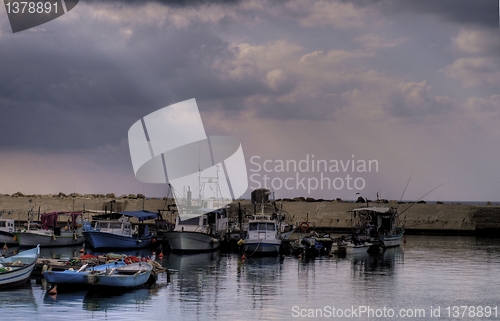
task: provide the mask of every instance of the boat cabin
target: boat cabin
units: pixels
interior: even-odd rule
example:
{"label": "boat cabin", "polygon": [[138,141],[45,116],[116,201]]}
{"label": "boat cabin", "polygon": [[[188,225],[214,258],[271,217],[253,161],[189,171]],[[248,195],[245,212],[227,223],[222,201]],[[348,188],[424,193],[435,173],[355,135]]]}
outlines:
{"label": "boat cabin", "polygon": [[14,224],[14,220],[8,219],[0,219],[0,231],[2,231],[10,233],[14,233],[15,228]]}
{"label": "boat cabin", "polygon": [[132,225],[129,221],[117,220],[115,221],[97,221],[95,224],[95,230],[112,234],[128,236],[131,236],[133,232],[132,231]]}
{"label": "boat cabin", "polygon": [[249,217],[247,233],[246,239],[267,239],[276,238],[278,233],[277,226],[277,222],[272,216],[266,215],[257,215]]}
{"label": "boat cabin", "polygon": [[219,234],[223,233],[227,230],[228,226],[228,222],[227,213],[225,209],[220,209],[222,210],[217,210],[207,213],[201,215],[196,213],[192,214],[183,214],[177,217],[175,226],[174,231],[178,231],[180,232],[184,231],[189,232],[199,232],[209,234]]}

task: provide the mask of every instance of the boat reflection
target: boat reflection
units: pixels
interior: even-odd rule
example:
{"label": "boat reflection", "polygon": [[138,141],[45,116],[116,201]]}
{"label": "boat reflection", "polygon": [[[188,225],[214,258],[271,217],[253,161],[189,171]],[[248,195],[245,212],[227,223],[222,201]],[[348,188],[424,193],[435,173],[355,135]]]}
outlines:
{"label": "boat reflection", "polygon": [[205,293],[211,293],[219,291],[218,282],[218,278],[213,276],[219,272],[220,266],[220,254],[217,252],[201,253],[184,255],[171,253],[164,256],[162,264],[165,267],[174,272],[172,276],[174,291],[178,291],[180,296],[180,300],[184,302],[190,302],[199,304],[207,298]]}
{"label": "boat reflection", "polygon": [[203,270],[207,268],[211,268],[215,267],[220,260],[220,252],[211,252],[209,253],[202,253],[182,255],[183,254],[176,254],[170,253],[164,256],[162,263],[162,266],[180,273],[199,270]]}
{"label": "boat reflection", "polygon": [[77,290],[79,291],[74,291],[60,292],[60,291],[56,294],[52,294],[52,295],[47,292],[45,292],[43,300],[44,304],[55,305],[69,306],[73,307],[73,306],[81,304],[83,301],[83,299],[87,292],[87,290]]}
{"label": "boat reflection", "polygon": [[351,260],[352,263],[351,268],[351,275],[354,277],[364,277],[374,275],[384,275],[389,276],[395,274],[397,265],[404,263],[404,254],[401,247],[395,247],[393,248],[389,248],[382,253],[373,254],[363,253],[346,256],[346,259]]}
{"label": "boat reflection", "polygon": [[146,288],[142,288],[133,290],[120,291],[84,290],[59,293],[52,295],[46,293],[43,300],[44,304],[65,306],[69,307],[73,307],[81,304],[83,309],[89,311],[101,311],[120,310],[132,306],[137,307],[146,304],[151,298],[150,290]]}
{"label": "boat reflection", "polygon": [[258,301],[262,301],[267,297],[276,295],[279,287],[278,285],[282,272],[282,266],[280,257],[251,257],[243,260],[239,259],[238,262],[237,277],[245,277],[245,283],[250,284],[245,289],[250,297],[254,298],[255,307],[259,307]]}
{"label": "boat reflection", "polygon": [[104,256],[110,253],[121,255],[134,256],[139,257],[146,258],[152,257],[153,253],[149,248],[136,249],[128,250],[120,249],[105,251],[97,250],[90,248],[86,248],[85,251],[86,254],[91,254],[96,256],[100,256],[100,255]]}
{"label": "boat reflection", "polygon": [[94,291],[89,291],[83,298],[83,309],[89,311],[101,311],[118,310],[127,307],[134,306],[137,310],[140,306],[144,306],[151,298],[150,290],[146,288],[139,289],[124,292]]}
{"label": "boat reflection", "polygon": [[6,290],[0,290],[0,307],[3,317],[15,312],[9,312],[9,310],[14,311],[19,310],[38,311],[38,306],[34,296],[31,282],[27,282],[19,287],[4,289]]}

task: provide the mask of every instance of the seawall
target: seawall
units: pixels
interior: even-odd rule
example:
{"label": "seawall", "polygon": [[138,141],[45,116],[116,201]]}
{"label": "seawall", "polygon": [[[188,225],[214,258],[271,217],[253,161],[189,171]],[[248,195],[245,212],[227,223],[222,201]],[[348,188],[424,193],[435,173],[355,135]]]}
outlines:
{"label": "seawall", "polygon": [[[432,234],[477,235],[500,236],[500,206],[490,205],[440,204],[433,204],[407,203],[399,204],[395,201],[390,201],[386,203],[369,203],[370,206],[380,206],[398,208],[400,222],[404,225],[407,234]],[[159,209],[167,209],[167,204],[172,204],[171,200],[161,199],[147,199],[142,195],[124,195],[117,197],[113,194],[89,194],[83,195],[79,194],[65,195],[61,193],[57,195],[24,195],[17,193],[12,195],[0,195],[0,211],[3,211],[2,218],[10,218],[20,222],[26,222],[28,210],[33,206],[35,221],[38,212],[67,211],[106,211],[139,210],[143,209],[155,212]],[[349,230],[351,226],[351,217],[348,211],[358,207],[366,206],[366,203],[359,203],[340,201],[317,200],[299,198],[291,200],[276,201],[277,206],[282,209],[287,221],[297,223],[308,221],[313,226],[320,230],[344,232]],[[247,200],[234,201],[230,206],[230,217],[237,217],[238,201],[246,214],[253,214],[254,206]],[[164,218],[171,219],[169,214]]]}

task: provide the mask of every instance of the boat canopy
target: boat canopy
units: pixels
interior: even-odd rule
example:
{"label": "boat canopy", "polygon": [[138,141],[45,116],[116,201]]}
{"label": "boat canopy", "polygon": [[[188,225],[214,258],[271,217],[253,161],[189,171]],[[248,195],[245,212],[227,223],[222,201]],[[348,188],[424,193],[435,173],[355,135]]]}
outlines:
{"label": "boat canopy", "polygon": [[58,219],[59,216],[68,216],[68,224],[70,224],[71,223],[73,227],[76,227],[77,222],[76,221],[77,217],[82,215],[82,212],[51,212],[49,213],[43,213],[40,218],[42,226],[44,229],[48,229],[52,228],[57,227]]}
{"label": "boat canopy", "polygon": [[134,217],[138,218],[139,221],[142,221],[151,219],[155,219],[158,217],[158,213],[142,210],[138,211],[125,211],[117,213],[126,216]]}
{"label": "boat canopy", "polygon": [[365,207],[363,208],[357,208],[350,211],[348,212],[353,212],[370,211],[384,214],[392,211],[392,209],[387,207]]}

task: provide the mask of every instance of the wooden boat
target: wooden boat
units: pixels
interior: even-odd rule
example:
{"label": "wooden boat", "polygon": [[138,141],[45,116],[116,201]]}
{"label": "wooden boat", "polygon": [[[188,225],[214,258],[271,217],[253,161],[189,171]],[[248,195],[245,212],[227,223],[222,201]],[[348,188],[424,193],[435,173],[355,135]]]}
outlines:
{"label": "wooden boat", "polygon": [[144,248],[150,246],[152,238],[147,225],[140,225],[137,230],[133,230],[131,222],[129,220],[130,217],[136,217],[141,223],[145,220],[155,219],[159,216],[156,213],[147,211],[124,211],[126,212],[112,213],[115,216],[121,216],[117,219],[99,220],[95,222],[94,226],[86,227],[83,233],[86,243],[95,249],[135,249]]}
{"label": "wooden boat", "polygon": [[85,276],[85,283],[94,287],[106,287],[129,288],[138,287],[147,283],[151,275],[153,268],[151,264],[143,262],[131,264],[125,267],[112,268],[111,271],[107,272],[93,273]]}
{"label": "wooden boat", "polygon": [[403,237],[404,232],[404,228],[398,225],[397,219],[399,215],[395,209],[386,207],[363,207],[349,211],[356,219],[356,223],[353,235],[361,241],[371,243],[384,249],[386,248],[399,246]]}
{"label": "wooden boat", "polygon": [[86,267],[77,271],[73,270],[57,271],[44,271],[44,277],[51,285],[61,287],[66,289],[70,288],[93,287],[107,287],[128,288],[137,287],[145,284],[150,278],[153,268],[151,264],[145,262],[133,263],[128,265],[121,261],[92,267]]}
{"label": "wooden boat", "polygon": [[[49,213],[45,213],[41,215],[41,229],[32,229],[29,221],[28,228],[14,233],[21,247],[31,247],[39,244],[42,247],[59,247],[77,245],[84,243],[84,238],[82,234],[82,212],[53,212]],[[66,225],[61,228],[60,223],[65,221]],[[61,217],[65,219],[60,220]]]}
{"label": "wooden boat", "polygon": [[52,270],[48,270],[43,272],[44,278],[52,285],[56,285],[64,287],[82,285],[86,284],[86,277],[91,274],[100,273],[108,273],[114,268],[118,268],[127,264],[121,260],[110,263],[94,266],[90,266],[86,265],[82,266],[79,270],[74,270],[72,269],[60,271]]}
{"label": "wooden boat", "polygon": [[7,257],[0,257],[0,289],[21,285],[28,281],[33,270],[36,262],[40,254],[40,248],[37,244],[35,248],[25,251],[13,256]]}

